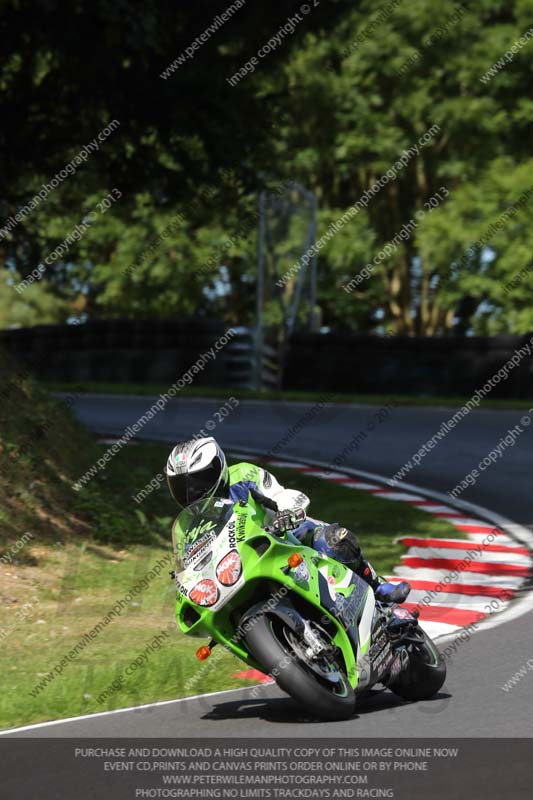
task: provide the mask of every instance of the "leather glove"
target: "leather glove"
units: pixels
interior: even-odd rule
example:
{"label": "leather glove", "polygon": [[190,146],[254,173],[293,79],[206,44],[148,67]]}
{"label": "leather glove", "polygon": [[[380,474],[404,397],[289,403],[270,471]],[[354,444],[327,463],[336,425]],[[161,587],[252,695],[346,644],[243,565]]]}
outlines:
{"label": "leather glove", "polygon": [[306,517],[305,509],[283,510],[276,514],[270,526],[271,531],[277,534],[281,534],[288,530],[296,528],[305,521]]}

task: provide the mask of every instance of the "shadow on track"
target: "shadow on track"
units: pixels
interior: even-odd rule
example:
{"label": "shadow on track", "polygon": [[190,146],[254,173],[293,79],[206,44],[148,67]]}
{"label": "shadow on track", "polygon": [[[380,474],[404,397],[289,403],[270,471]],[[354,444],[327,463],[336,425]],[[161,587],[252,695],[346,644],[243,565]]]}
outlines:
{"label": "shadow on track", "polygon": [[[292,725],[297,724],[314,723],[319,721],[287,696],[281,698],[260,698],[244,699],[216,704],[200,718],[204,721],[221,721],[245,719],[255,719],[271,723]],[[358,698],[355,714],[345,722],[352,722],[367,714],[394,710],[404,706],[419,705],[423,704],[405,701],[386,690],[373,690]],[[439,692],[432,700],[424,701],[423,705],[427,709],[432,705],[451,698],[450,694]],[[436,704],[435,710],[441,710]]]}

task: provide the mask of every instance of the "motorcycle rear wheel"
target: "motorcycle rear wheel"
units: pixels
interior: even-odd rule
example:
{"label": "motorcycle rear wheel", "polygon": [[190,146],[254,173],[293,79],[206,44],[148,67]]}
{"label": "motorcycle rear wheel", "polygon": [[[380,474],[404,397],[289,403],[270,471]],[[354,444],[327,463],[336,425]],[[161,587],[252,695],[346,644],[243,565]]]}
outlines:
{"label": "motorcycle rear wheel", "polygon": [[428,699],[435,695],[443,685],[446,678],[446,665],[444,659],[430,638],[422,629],[418,628],[419,644],[412,642],[409,654],[409,665],[398,677],[394,682],[388,684],[388,688],[403,699],[415,701]]}

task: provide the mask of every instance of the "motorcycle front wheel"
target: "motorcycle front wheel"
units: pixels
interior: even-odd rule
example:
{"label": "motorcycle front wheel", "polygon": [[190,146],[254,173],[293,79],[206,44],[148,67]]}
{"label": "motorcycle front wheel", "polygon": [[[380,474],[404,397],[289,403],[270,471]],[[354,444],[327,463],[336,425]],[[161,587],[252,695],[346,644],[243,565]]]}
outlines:
{"label": "motorcycle front wheel", "polygon": [[280,687],[315,717],[325,720],[339,720],[346,719],[353,715],[355,704],[355,695],[343,670],[345,665],[340,663],[338,657],[330,657],[310,662],[303,657],[303,652],[307,646],[283,620],[273,615],[261,614],[253,618],[253,623],[247,632],[245,639],[248,649],[264,672],[273,676]]}

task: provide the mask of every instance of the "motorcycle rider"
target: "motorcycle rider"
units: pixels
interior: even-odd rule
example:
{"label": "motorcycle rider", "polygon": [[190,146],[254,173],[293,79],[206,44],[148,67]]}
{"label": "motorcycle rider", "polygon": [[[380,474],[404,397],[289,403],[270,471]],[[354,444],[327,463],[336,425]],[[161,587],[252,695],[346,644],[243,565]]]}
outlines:
{"label": "motorcycle rider", "polygon": [[303,543],[347,565],[370,585],[379,599],[384,602],[399,603],[404,601],[411,589],[407,582],[392,584],[379,577],[369,562],[364,558],[356,534],[336,523],[329,524],[309,518],[301,524],[302,512],[310,502],[304,494],[285,489],[269,471],[250,463],[242,462],[229,467],[224,453],[213,437],[196,437],[176,444],[169,456],[165,470],[170,494],[181,508],[199,500],[215,497],[226,497],[234,502],[246,501],[250,493],[258,500],[273,501],[278,510],[269,525],[279,533],[290,531]]}

